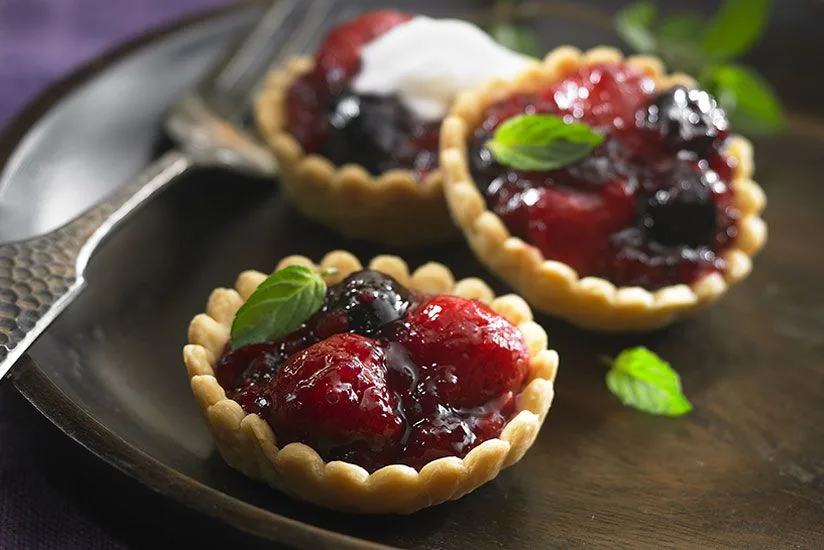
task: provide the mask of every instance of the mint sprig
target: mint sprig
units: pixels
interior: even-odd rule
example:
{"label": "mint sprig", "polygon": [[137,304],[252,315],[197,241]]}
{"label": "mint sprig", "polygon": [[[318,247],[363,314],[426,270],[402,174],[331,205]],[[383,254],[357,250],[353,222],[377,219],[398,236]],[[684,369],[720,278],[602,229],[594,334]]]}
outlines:
{"label": "mint sprig", "polygon": [[644,53],[654,53],[661,57],[670,69],[699,75],[699,85],[714,95],[727,112],[734,126],[745,133],[758,134],[771,134],[779,132],[783,126],[783,109],[777,95],[765,80],[753,71],[731,63],[751,48],[758,40],[766,27],[770,9],[770,0],[726,0],[708,21],[692,13],[679,14],[658,22],[656,5],[648,1],[631,4],[617,13],[614,19],[615,30],[634,50]]}
{"label": "mint sprig", "polygon": [[611,363],[611,367],[606,376],[606,382],[609,389],[624,405],[651,414],[669,416],[681,416],[693,410],[692,405],[683,393],[679,376],[670,365],[653,352],[644,347],[637,347],[622,351]]}
{"label": "mint sprig", "polygon": [[525,26],[516,24],[514,20],[515,11],[520,0],[495,0],[493,4],[493,22],[486,26],[485,30],[498,43],[514,51],[530,56],[539,57],[544,51],[537,37],[533,31]]}
{"label": "mint sprig", "polygon": [[485,144],[499,163],[520,170],[531,170],[542,171],[560,168],[581,159],[603,142],[605,137],[583,123],[568,123],[558,116],[543,114],[518,115],[505,121],[497,128],[492,138]]}
{"label": "mint sprig", "polygon": [[758,40],[766,27],[770,9],[770,0],[726,0],[710,20],[706,29],[701,38],[701,51],[715,62],[723,62],[730,61],[747,52]]}
{"label": "mint sprig", "polygon": [[740,65],[725,64],[707,67],[701,74],[701,82],[717,99],[720,105],[729,112],[737,113],[735,123],[741,132],[754,134],[770,134],[779,132],[783,128],[784,120],[781,106],[777,101],[768,83],[757,72]]}
{"label": "mint sprig", "polygon": [[656,50],[656,39],[651,27],[657,16],[657,8],[652,2],[643,1],[631,4],[617,13],[614,19],[614,27],[619,36],[629,44],[632,48],[641,53],[648,53]]}
{"label": "mint sprig", "polygon": [[232,351],[251,344],[266,342],[277,339],[293,331],[321,307],[326,293],[326,284],[320,275],[303,266],[290,266],[273,273],[259,285],[257,289],[239,309],[236,314],[231,329],[231,345]]}
{"label": "mint sprig", "polygon": [[510,23],[496,23],[488,26],[487,31],[496,42],[511,50],[530,56],[536,57],[541,55],[543,51],[537,38],[529,29]]}

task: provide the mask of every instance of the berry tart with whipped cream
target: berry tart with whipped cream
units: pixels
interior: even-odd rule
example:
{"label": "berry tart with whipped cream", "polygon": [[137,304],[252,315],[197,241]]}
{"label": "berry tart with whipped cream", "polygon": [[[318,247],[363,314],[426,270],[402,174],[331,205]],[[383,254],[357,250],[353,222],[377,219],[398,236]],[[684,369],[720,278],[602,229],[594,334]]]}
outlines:
{"label": "berry tart with whipped cream", "polygon": [[492,479],[504,468],[518,462],[534,441],[552,401],[558,355],[547,347],[547,334],[534,321],[525,300],[513,295],[495,298],[490,288],[477,278],[455,281],[447,267],[430,262],[410,274],[406,264],[395,256],[376,256],[365,270],[353,255],[339,250],[328,254],[318,266],[302,256],[286,257],[271,276],[251,271],[240,274],[235,289],[215,289],[205,311],[192,320],[184,356],[193,391],[224,460],[242,472],[294,496],[322,506],[354,513],[406,513],[463,496]]}
{"label": "berry tart with whipped cream", "polygon": [[583,53],[569,46],[551,52],[540,67],[529,69],[510,81],[495,81],[459,97],[442,128],[442,163],[447,201],[452,214],[479,259],[526,298],[537,309],[564,318],[585,328],[607,331],[639,331],[657,329],[716,299],[751,272],[751,259],[766,241],[766,226],[760,215],[766,203],[763,191],[751,178],[753,171],[752,147],[747,140],[731,133],[725,114],[710,94],[697,88],[692,78],[681,74],[666,75],[660,61],[644,55],[624,59],[619,51],[601,47]]}
{"label": "berry tart with whipped cream", "polygon": [[255,121],[279,161],[280,179],[287,198],[305,215],[348,236],[393,244],[406,244],[441,241],[457,235],[446,208],[438,164],[440,124],[458,91],[474,88],[493,77],[510,77],[535,61],[500,46],[475,25],[459,20],[439,20],[391,10],[381,10],[368,13],[330,30],[314,57],[296,58],[271,73],[255,103]]}

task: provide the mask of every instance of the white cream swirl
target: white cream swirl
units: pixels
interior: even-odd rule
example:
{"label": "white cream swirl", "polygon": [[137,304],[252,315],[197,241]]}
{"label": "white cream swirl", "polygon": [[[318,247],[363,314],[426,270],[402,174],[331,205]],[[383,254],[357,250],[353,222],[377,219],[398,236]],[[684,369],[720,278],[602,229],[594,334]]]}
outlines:
{"label": "white cream swirl", "polygon": [[534,60],[501,46],[477,26],[462,20],[450,19],[435,19],[423,16],[417,16],[409,21],[393,28],[364,47],[361,52],[362,66],[352,85],[355,93],[382,95],[397,94],[406,106],[421,119],[435,121],[442,119],[459,92],[474,88],[495,77],[510,78]]}

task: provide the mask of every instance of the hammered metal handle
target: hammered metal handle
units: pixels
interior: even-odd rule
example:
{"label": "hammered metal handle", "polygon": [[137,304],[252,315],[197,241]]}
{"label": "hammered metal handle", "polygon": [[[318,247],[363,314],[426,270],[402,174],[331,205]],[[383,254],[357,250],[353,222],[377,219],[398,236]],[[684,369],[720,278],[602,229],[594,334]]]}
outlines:
{"label": "hammered metal handle", "polygon": [[193,165],[189,157],[178,151],[171,151],[146,168],[138,177],[120,188],[109,198],[66,225],[50,233],[27,240],[0,245],[0,378],[60,312],[83,285],[83,273],[90,257],[98,246],[127,216],[135,211],[151,197]]}

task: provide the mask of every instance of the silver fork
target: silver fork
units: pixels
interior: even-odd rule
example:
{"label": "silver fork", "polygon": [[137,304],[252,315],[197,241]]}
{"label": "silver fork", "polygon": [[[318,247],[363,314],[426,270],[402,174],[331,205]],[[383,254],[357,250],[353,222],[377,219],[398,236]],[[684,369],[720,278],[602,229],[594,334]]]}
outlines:
{"label": "silver fork", "polygon": [[80,293],[85,286],[84,271],[96,250],[127,218],[159,192],[192,168],[203,166],[219,166],[263,177],[273,177],[278,169],[275,159],[251,133],[242,128],[241,122],[249,104],[249,98],[269,67],[305,49],[332,11],[334,0],[274,0],[256,27],[221,59],[200,83],[171,109],[166,121],[166,128],[179,147],[164,154],[133,180],[122,186],[108,198],[57,230],[31,239],[0,245],[0,380],[6,375],[14,364],[52,322]]}

